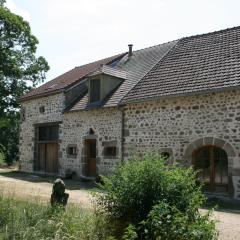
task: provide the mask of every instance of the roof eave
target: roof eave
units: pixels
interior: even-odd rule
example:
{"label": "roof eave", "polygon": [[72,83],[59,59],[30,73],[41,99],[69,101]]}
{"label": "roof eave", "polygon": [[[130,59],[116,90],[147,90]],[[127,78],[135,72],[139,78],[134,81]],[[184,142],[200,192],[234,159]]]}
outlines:
{"label": "roof eave", "polygon": [[159,96],[148,97],[139,99],[135,99],[122,101],[117,105],[119,106],[123,106],[128,104],[132,104],[144,102],[150,101],[167,99],[181,97],[189,97],[196,96],[205,95],[213,93],[219,93],[232,91],[236,90],[236,91],[240,90],[240,86],[230,86],[232,87],[218,88],[206,90],[197,91],[184,93],[174,94],[165,95]]}
{"label": "roof eave", "polygon": [[46,97],[50,95],[53,95],[58,93],[62,93],[63,91],[63,89],[59,89],[49,92],[42,93],[29,96],[24,97],[26,96],[24,96],[17,99],[17,100],[20,104],[22,102],[31,100],[39,98]]}

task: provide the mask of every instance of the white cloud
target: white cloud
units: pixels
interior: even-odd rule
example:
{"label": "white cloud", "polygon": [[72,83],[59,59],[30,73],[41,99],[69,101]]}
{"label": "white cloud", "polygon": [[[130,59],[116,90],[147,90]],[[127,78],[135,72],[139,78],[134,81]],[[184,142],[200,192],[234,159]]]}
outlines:
{"label": "white cloud", "polygon": [[28,11],[16,5],[13,0],[7,0],[6,2],[6,6],[14,13],[23,17],[24,19],[25,20],[29,22],[30,22],[31,19],[30,14]]}

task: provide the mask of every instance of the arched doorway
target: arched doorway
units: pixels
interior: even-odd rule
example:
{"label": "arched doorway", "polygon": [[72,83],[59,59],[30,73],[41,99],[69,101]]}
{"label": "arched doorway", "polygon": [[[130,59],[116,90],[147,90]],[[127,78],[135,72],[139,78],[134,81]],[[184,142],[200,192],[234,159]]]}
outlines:
{"label": "arched doorway", "polygon": [[218,147],[211,145],[207,146],[204,146],[199,148],[193,152],[193,163],[194,167],[198,172],[198,177],[200,181],[204,183],[205,190],[214,191],[220,191],[220,192],[224,191],[224,192],[228,190],[228,157],[226,152],[222,149]]}

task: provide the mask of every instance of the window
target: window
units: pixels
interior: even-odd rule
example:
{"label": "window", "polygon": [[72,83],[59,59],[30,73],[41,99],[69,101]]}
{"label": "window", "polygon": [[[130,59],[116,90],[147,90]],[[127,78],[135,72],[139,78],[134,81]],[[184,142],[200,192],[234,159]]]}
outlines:
{"label": "window", "polygon": [[104,156],[107,157],[116,157],[117,153],[117,151],[116,146],[108,146],[104,148]]}
{"label": "window", "polygon": [[166,152],[162,152],[161,155],[164,159],[169,159],[170,157],[170,153]]}
{"label": "window", "polygon": [[39,126],[39,141],[54,141],[58,140],[58,125],[53,125],[49,126]]}
{"label": "window", "polygon": [[77,146],[75,145],[69,145],[67,148],[67,153],[68,157],[76,157],[77,155]]}
{"label": "window", "polygon": [[95,102],[100,101],[100,79],[91,79],[90,82],[90,103],[91,103]]}
{"label": "window", "polygon": [[45,112],[45,108],[46,107],[43,106],[39,107],[39,111],[40,113],[44,113]]}

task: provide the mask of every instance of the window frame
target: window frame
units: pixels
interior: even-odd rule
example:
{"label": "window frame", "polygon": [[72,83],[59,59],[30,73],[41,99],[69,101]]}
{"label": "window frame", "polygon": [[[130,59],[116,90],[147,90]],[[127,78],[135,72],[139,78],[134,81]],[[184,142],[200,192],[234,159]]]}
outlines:
{"label": "window frame", "polygon": [[[101,101],[101,79],[100,77],[98,78],[93,78],[89,79],[89,102],[90,104],[97,103]],[[94,96],[92,88],[93,87],[92,83],[93,85],[93,81],[99,82],[98,97],[96,100],[94,97],[92,96]]]}
{"label": "window frame", "polygon": [[[114,145],[110,146],[112,145],[108,146],[105,146],[103,150],[103,154],[104,158],[114,159],[117,158],[118,150],[117,151],[117,146],[112,146]],[[111,149],[109,148],[114,148],[114,154],[109,154],[109,152],[107,152],[107,149]]]}
{"label": "window frame", "polygon": [[40,114],[44,114],[45,112],[45,106],[40,106],[39,108],[39,112]]}
{"label": "window frame", "polygon": [[[78,149],[76,144],[69,144],[66,149],[67,157],[70,158],[76,158],[78,154]],[[73,153],[72,153],[68,150],[73,149]]]}
{"label": "window frame", "polygon": [[[57,124],[50,124],[46,125],[38,125],[37,128],[37,139],[38,143],[54,142],[58,142],[59,138],[59,125]],[[45,135],[39,132],[41,131],[44,131],[45,129],[46,137],[47,138],[41,137]],[[41,130],[42,129],[44,130]]]}

